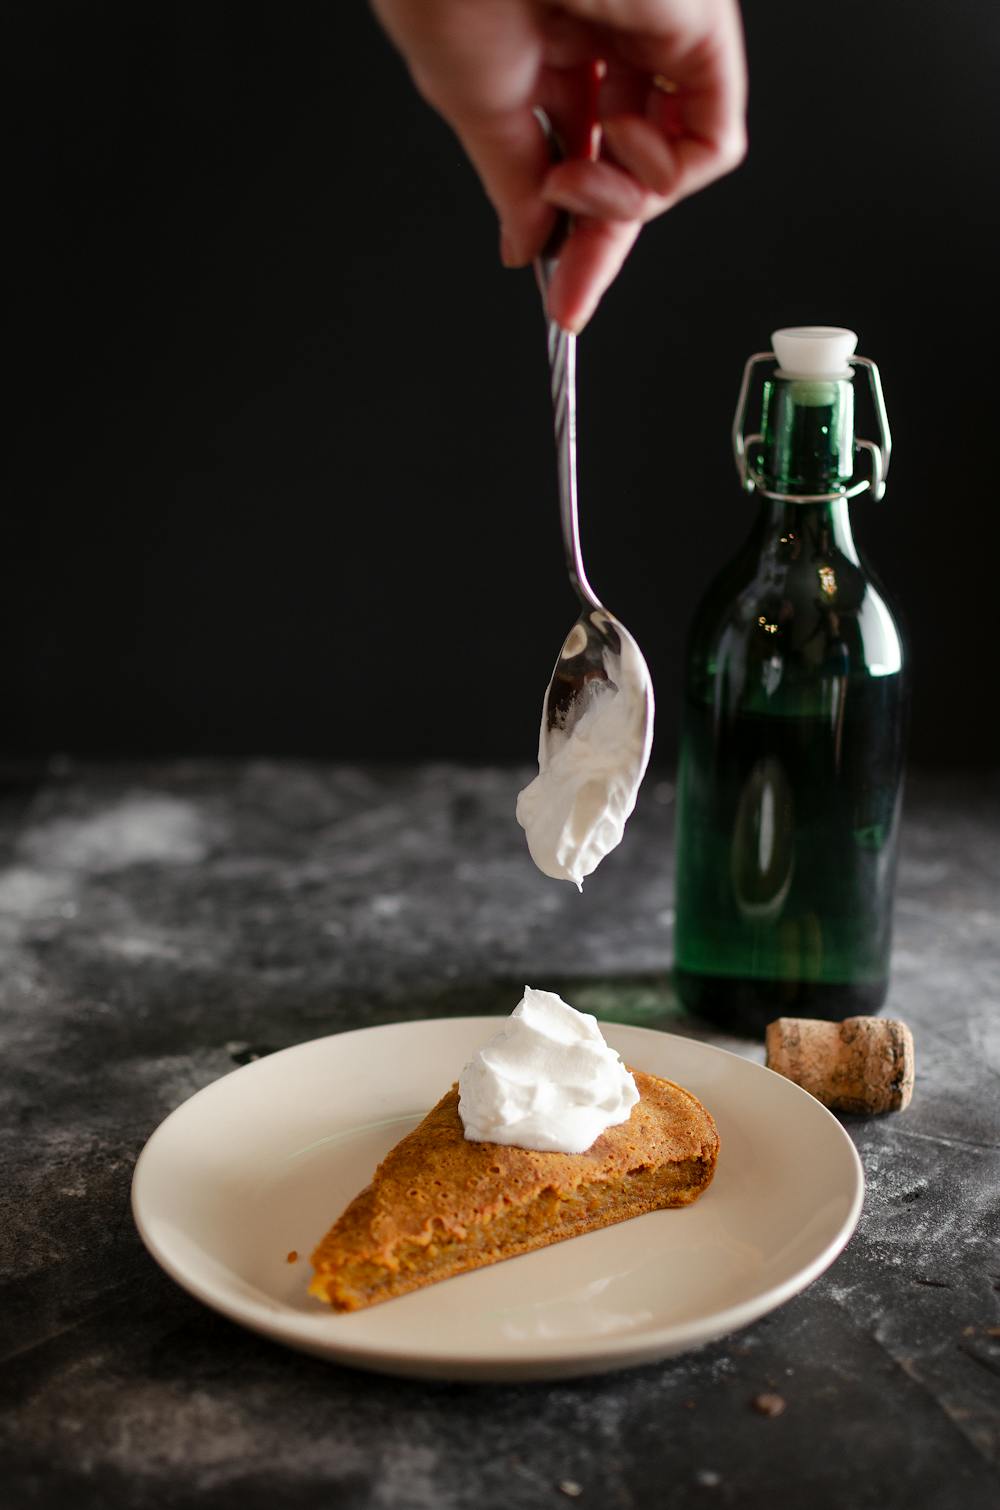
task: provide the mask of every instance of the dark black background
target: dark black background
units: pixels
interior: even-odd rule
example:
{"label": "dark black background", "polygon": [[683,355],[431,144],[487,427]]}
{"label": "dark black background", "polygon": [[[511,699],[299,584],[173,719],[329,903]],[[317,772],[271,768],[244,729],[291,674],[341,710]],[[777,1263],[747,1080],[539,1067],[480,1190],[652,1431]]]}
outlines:
{"label": "dark black background", "polygon": [[[3,89],[8,108],[5,185],[8,322],[3,570],[3,753],[254,752],[384,757],[532,758],[542,689],[575,610],[560,559],[542,318],[531,276],[500,269],[495,220],[450,132],[424,107],[361,1],[282,7],[62,3],[4,7]],[[886,501],[855,506],[857,532],[910,624],[915,671],[912,757],[923,763],[992,762],[998,548],[996,319],[1000,9],[983,1],[747,0],[752,150],[744,168],[651,227],[580,345],[583,534],[592,581],[646,649],[658,691],[658,756],[673,758],[683,635],[700,592],[749,526],[753,505],[737,490],[727,436],[742,363],[780,323],[850,323],[882,369],[896,447]]]}

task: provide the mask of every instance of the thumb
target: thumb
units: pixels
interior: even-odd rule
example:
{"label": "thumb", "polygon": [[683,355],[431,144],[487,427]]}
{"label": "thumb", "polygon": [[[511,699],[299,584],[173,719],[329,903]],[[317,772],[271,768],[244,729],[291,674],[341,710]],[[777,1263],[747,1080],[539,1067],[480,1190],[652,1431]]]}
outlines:
{"label": "thumb", "polygon": [[451,117],[451,123],[499,217],[505,249],[504,260],[511,266],[526,265],[542,250],[551,232],[557,212],[541,198],[541,187],[551,167],[551,159],[544,135],[530,108],[524,107],[503,114],[471,118]]}

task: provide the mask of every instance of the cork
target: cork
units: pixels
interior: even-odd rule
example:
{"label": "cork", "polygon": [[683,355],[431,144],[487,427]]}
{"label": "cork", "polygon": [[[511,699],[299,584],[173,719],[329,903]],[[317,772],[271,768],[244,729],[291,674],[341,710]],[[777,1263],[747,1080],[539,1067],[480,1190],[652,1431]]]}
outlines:
{"label": "cork", "polygon": [[837,1023],[811,1019],[779,1018],[766,1028],[766,1066],[801,1086],[832,1110],[860,1114],[876,1114],[905,1109],[911,1100],[914,1081],[914,1042],[909,1028],[900,1020],[858,1016]]}

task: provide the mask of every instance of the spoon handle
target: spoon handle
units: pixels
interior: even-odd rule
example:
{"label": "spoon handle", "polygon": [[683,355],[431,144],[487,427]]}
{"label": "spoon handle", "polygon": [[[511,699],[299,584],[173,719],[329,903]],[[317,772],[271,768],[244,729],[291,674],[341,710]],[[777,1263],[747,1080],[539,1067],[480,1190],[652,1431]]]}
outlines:
{"label": "spoon handle", "polygon": [[[576,453],[576,336],[548,320],[548,347],[554,420],[561,525],[568,575],[575,592],[586,607],[599,610],[603,607],[588,580],[583,561],[579,529]],[[546,135],[554,161],[568,155],[596,160],[600,144],[598,93],[604,70],[603,62],[593,61],[586,69],[586,103],[579,138],[568,145],[572,149],[565,155],[549,119],[540,110],[536,113]],[[558,258],[572,225],[570,217],[561,212],[543,252],[536,262],[536,274],[544,304]]]}
{"label": "spoon handle", "polygon": [[576,454],[576,337],[552,321],[548,323],[548,350],[550,367],[561,525],[567,569],[571,584],[581,601],[593,610],[602,607],[588,580],[583,561],[579,529]]}

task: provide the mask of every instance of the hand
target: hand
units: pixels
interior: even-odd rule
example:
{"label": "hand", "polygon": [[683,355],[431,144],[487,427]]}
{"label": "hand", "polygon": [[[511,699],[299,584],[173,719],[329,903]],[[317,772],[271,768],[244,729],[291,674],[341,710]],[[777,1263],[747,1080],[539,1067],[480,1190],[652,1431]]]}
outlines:
{"label": "hand", "polygon": [[[373,0],[374,9],[405,57],[418,89],[456,131],[501,219],[501,256],[506,266],[525,266],[543,249],[558,209],[570,211],[575,221],[549,290],[549,314],[568,330],[580,331],[621,267],[643,224],[736,166],[745,152],[744,116],[746,84],[741,25],[736,0],[522,0]],[[588,64],[598,58],[607,63],[597,102],[604,140],[600,161],[568,160],[554,166],[533,109],[541,106],[564,141],[579,140],[588,104]]]}

